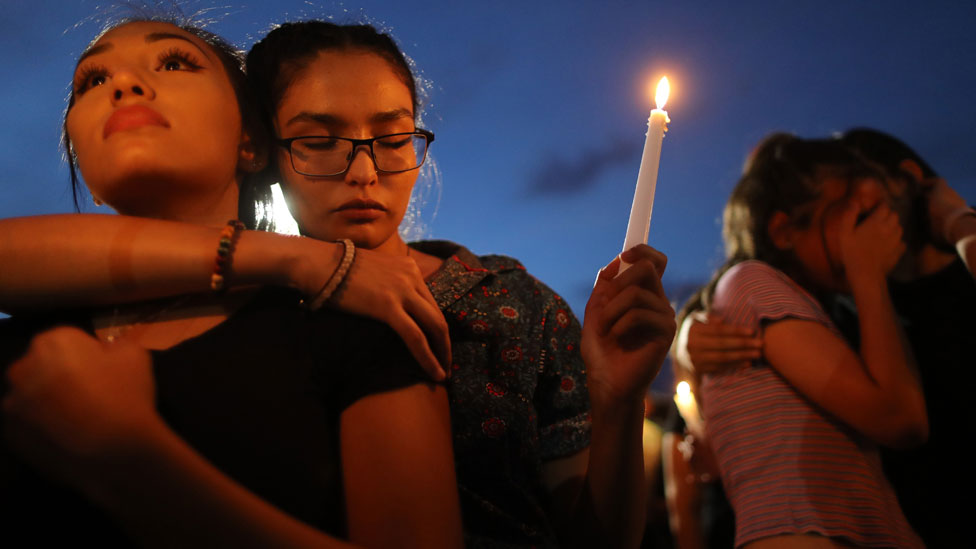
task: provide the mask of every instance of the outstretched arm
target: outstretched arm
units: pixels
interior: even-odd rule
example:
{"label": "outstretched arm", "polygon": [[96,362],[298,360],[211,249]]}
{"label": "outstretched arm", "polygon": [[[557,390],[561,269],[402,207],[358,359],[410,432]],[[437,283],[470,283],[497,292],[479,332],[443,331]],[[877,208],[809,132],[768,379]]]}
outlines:
{"label": "outstretched arm", "polygon": [[[445,391],[417,385],[360,399],[342,414],[342,441],[351,543],[333,538],[283,513],[223,474],[169,429],[156,412],[149,354],[123,341],[109,346],[73,328],[59,328],[37,336],[27,354],[9,369],[10,393],[4,401],[8,437],[12,446],[37,467],[74,486],[117,518],[141,544],[152,547],[194,546],[271,547],[456,547],[460,546],[460,520],[454,483]],[[366,526],[398,522],[404,523],[396,540],[385,538]],[[423,425],[420,444],[403,433],[417,433],[413,422],[407,430],[402,421],[416,421]],[[404,414],[391,418],[387,411],[393,407]],[[390,485],[369,484],[388,480]]]}
{"label": "outstretched arm", "polygon": [[[644,526],[646,496],[644,492],[642,439],[644,396],[652,380],[657,374],[674,337],[675,327],[674,313],[664,293],[660,278],[666,264],[666,256],[648,246],[642,245],[625,252],[602,270],[587,305],[580,348],[587,368],[587,381],[591,404],[592,426],[590,448],[576,455],[546,464],[545,475],[556,499],[566,503],[554,511],[563,542],[570,546],[635,547],[640,541]],[[632,267],[617,277],[620,259],[631,263]]]}
{"label": "outstretched arm", "polygon": [[[220,229],[175,222],[114,215],[66,214],[4,219],[0,221],[0,310],[8,312],[35,311],[58,307],[101,305],[209,291]],[[357,249],[357,257],[333,305],[354,314],[372,317],[391,326],[402,337],[417,360],[437,380],[445,375],[440,365],[450,363],[450,345],[446,322],[414,262],[406,257],[397,257]],[[272,285],[293,287],[313,298],[339,265],[343,253],[340,244],[258,231],[244,231],[235,248],[230,282],[235,286]]]}

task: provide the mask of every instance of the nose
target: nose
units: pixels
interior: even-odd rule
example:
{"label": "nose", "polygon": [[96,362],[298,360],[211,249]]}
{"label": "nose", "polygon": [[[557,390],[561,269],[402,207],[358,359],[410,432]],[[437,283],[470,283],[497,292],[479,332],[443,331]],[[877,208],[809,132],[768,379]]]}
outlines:
{"label": "nose", "polygon": [[368,186],[377,183],[377,174],[375,164],[370,152],[369,147],[365,145],[361,145],[353,151],[353,158],[345,175],[345,183],[352,185],[357,185]]}
{"label": "nose", "polygon": [[113,87],[112,94],[113,103],[117,103],[129,98],[154,99],[155,95],[154,89],[137,71],[126,69],[118,69],[112,76],[111,82]]}

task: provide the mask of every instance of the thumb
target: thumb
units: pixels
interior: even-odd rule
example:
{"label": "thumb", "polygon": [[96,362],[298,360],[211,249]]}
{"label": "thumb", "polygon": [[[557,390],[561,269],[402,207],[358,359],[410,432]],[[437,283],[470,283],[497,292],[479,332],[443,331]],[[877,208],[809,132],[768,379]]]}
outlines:
{"label": "thumb", "polygon": [[594,284],[594,291],[600,286],[605,284],[615,278],[619,271],[621,262],[620,256],[618,255],[609,263],[598,272]]}
{"label": "thumb", "polygon": [[610,287],[619,270],[621,261],[619,255],[598,272],[590,297],[586,305],[585,311],[584,315],[589,315],[595,309],[601,308],[609,299],[609,295]]}

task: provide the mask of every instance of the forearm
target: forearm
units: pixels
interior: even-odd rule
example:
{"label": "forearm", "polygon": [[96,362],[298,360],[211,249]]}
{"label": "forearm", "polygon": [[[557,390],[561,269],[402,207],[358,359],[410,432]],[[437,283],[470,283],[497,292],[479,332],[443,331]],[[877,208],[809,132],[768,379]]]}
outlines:
{"label": "forearm", "polygon": [[676,545],[679,549],[700,549],[706,547],[702,535],[700,486],[688,460],[679,449],[682,437],[674,433],[668,433],[664,435],[662,456],[665,482],[665,494],[668,511],[670,529]]}
{"label": "forearm", "polygon": [[152,547],[310,547],[344,548],[351,546],[298,521],[262,500],[227,477],[204,459],[163,424],[139,434],[143,440],[137,451],[114,463],[106,464],[85,484],[85,492],[119,521],[141,545]]}
{"label": "forearm", "polygon": [[976,274],[976,240],[976,216],[967,215],[958,219],[951,228],[951,234],[947,235],[971,274]]}
{"label": "forearm", "polygon": [[646,513],[646,496],[644,488],[643,452],[642,447],[643,401],[626,403],[614,403],[604,406],[593,403],[591,440],[586,475],[575,504],[569,515],[566,539],[581,547],[636,547],[640,542],[643,532]]}
{"label": "forearm", "polygon": [[[0,220],[0,281],[0,310],[17,311],[81,305],[97,305],[209,291],[220,229],[181,223],[121,216],[68,214]],[[269,284],[292,285],[301,257],[297,244],[300,239],[247,230],[239,239],[233,259],[233,285]],[[339,245],[318,243],[333,251],[338,265]]]}
{"label": "forearm", "polygon": [[907,431],[921,434],[923,440],[927,429],[927,417],[924,398],[910,349],[899,325],[885,280],[872,282],[863,282],[852,285],[855,300],[858,310],[861,335],[860,356],[869,376],[877,387],[873,398],[877,403],[877,412],[894,426],[905,425]]}

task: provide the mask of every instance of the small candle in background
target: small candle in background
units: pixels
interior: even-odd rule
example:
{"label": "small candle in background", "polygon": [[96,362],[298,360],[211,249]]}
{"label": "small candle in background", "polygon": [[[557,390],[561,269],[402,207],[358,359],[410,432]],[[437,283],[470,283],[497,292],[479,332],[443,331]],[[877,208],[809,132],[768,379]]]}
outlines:
{"label": "small candle in background", "polygon": [[[663,138],[670,120],[667,113],[663,108],[671,91],[667,78],[663,77],[658,84],[655,95],[656,108],[651,110],[648,122],[648,128],[631,211],[624,243],[623,252],[639,244],[647,242],[650,221],[652,213]],[[629,268],[629,264],[622,263],[619,273]]]}
{"label": "small candle in background", "polygon": [[702,438],[704,434],[703,427],[703,423],[697,403],[694,395],[689,384],[685,381],[682,381],[677,384],[674,400],[681,415],[684,420],[689,432],[697,437]]}

